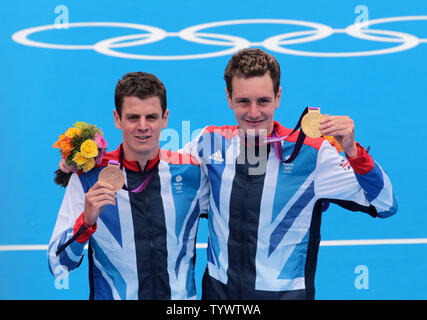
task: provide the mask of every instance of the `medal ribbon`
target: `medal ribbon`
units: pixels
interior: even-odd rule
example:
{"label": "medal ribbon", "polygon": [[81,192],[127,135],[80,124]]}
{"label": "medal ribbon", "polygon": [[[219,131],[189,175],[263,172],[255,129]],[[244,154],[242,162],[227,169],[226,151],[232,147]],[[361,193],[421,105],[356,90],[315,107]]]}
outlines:
{"label": "medal ribbon", "polygon": [[[143,191],[148,184],[152,177],[154,173],[154,171],[157,166],[156,167],[151,169],[147,176],[140,185],[136,188],[132,190],[129,189],[126,185],[125,183],[122,188],[123,189],[134,193],[138,193]],[[122,171],[123,167],[123,157],[124,159],[123,147],[121,146],[120,150],[119,159],[119,163],[116,162],[115,164],[119,164]],[[138,167],[141,174],[143,173],[143,171],[140,166],[138,162],[137,163]]]}
{"label": "medal ribbon", "polygon": [[273,144],[274,149],[276,156],[281,162],[286,163],[290,163],[295,160],[300,151],[306,136],[302,130],[300,130],[298,137],[291,155],[288,160],[283,160],[282,144],[281,141],[285,139],[297,131],[301,126],[301,122],[303,117],[307,114],[309,110],[317,110],[320,108],[308,107],[303,111],[297,124],[291,133],[287,136],[281,137],[277,134],[276,128],[273,129],[272,137],[267,137],[266,142]]}

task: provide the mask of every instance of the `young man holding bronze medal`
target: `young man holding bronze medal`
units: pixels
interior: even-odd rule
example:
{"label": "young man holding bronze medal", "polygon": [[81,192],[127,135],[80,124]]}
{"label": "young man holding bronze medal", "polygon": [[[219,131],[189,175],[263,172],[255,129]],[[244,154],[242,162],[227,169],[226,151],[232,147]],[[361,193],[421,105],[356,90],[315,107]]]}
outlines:
{"label": "young man holding bronze medal", "polygon": [[[331,202],[353,211],[362,211],[374,217],[386,218],[397,211],[397,201],[388,176],[361,145],[354,141],[354,122],[347,116],[323,116],[318,108],[306,108],[295,130],[286,128],[273,119],[275,110],[279,107],[282,94],[280,83],[280,66],[275,58],[259,49],[243,49],[232,56],[225,70],[226,92],[229,106],[234,112],[238,125],[221,127],[209,126],[187,147],[198,161],[209,180],[211,193],[208,217],[209,221],[208,265],[203,278],[202,299],[314,299],[314,279],[320,239],[321,214]],[[340,148],[345,152],[347,160],[336,151]],[[297,131],[301,124],[303,131]]]}
{"label": "young man holding bronze medal", "polygon": [[205,179],[201,173],[200,166],[189,154],[160,150],[159,143],[161,129],[166,127],[169,111],[166,107],[166,89],[159,79],[148,73],[136,72],[125,75],[116,85],[114,119],[116,127],[122,131],[124,141],[117,150],[105,154],[102,163],[86,173],[73,173],[68,184],[48,250],[49,268],[55,276],[64,271],[71,271],[79,266],[83,258],[85,243],[89,244],[90,299],[196,299],[194,275],[195,242],[199,215],[207,211],[209,189]]}

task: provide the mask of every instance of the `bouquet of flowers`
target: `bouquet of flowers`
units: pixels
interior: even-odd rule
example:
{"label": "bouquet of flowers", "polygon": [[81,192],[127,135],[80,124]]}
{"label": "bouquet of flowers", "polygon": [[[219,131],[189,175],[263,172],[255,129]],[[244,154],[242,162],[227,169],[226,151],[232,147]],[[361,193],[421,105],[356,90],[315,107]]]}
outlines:
{"label": "bouquet of flowers", "polygon": [[[59,136],[59,140],[54,143],[53,148],[59,148],[62,157],[68,166],[86,172],[92,169],[96,165],[100,164],[107,149],[107,143],[103,136],[103,132],[94,125],[91,125],[85,122],[76,122],[71,128],[67,129],[65,133]],[[55,176],[54,180],[56,184],[66,187],[72,174],[73,173],[65,173],[58,169],[55,172]]]}

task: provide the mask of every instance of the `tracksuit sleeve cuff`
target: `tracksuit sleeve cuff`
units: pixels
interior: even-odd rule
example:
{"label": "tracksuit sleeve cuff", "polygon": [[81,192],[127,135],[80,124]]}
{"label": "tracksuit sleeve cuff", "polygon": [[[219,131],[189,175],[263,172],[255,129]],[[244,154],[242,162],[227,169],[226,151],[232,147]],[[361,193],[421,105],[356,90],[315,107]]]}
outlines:
{"label": "tracksuit sleeve cuff", "polygon": [[354,158],[350,158],[346,153],[346,156],[349,162],[355,173],[361,175],[365,174],[369,172],[373,169],[374,165],[374,163],[373,159],[366,150],[366,149],[362,147],[359,143],[355,143],[357,144],[358,152],[358,156]]}
{"label": "tracksuit sleeve cuff", "polygon": [[77,237],[74,239],[79,243],[83,244],[87,242],[88,240],[96,230],[97,228],[97,223],[91,226],[89,226],[84,222],[83,213],[81,213],[81,214],[76,220],[73,229],[73,237]]}

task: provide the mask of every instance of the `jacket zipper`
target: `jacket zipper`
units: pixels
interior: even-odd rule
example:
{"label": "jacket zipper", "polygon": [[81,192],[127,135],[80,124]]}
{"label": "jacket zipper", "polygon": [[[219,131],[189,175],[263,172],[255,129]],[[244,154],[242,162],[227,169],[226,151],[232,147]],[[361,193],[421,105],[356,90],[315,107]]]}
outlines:
{"label": "jacket zipper", "polygon": [[157,298],[155,287],[155,269],[153,263],[154,259],[153,258],[154,245],[153,236],[153,230],[151,208],[149,202],[149,200],[147,190],[144,190],[145,206],[147,210],[147,214],[149,231],[150,251],[150,265],[151,271],[152,291],[152,298],[155,299]]}
{"label": "jacket zipper", "polygon": [[246,233],[247,233],[246,227],[247,223],[246,219],[247,217],[246,210],[247,212],[247,203],[248,199],[247,198],[249,186],[248,177],[246,173],[245,178],[245,185],[243,197],[243,204],[241,213],[240,236],[241,241],[240,260],[240,277],[238,295],[238,299],[242,299],[242,288],[244,281],[244,277],[246,268],[244,266],[247,249]]}

